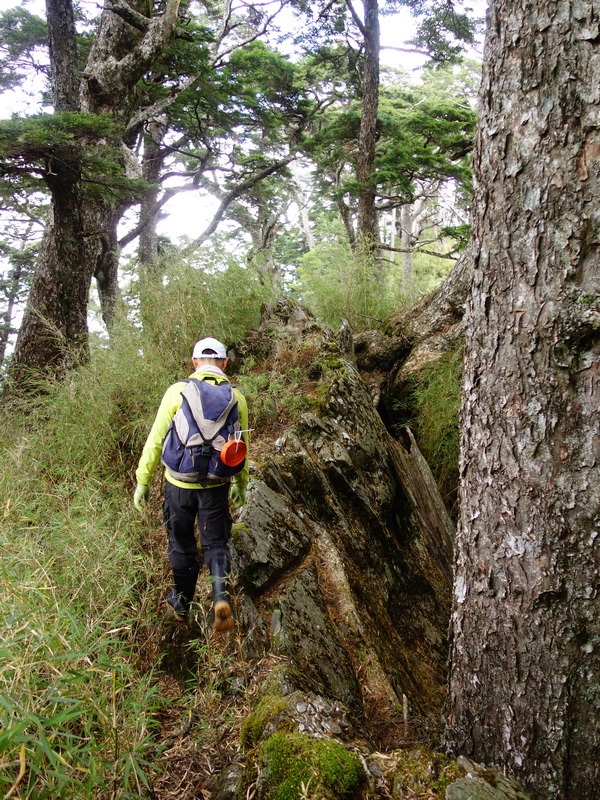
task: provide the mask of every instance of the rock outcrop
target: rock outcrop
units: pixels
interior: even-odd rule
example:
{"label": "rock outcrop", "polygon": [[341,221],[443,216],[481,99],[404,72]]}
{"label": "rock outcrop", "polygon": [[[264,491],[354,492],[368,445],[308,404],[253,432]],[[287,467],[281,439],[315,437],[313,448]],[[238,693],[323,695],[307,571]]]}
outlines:
{"label": "rock outcrop", "polygon": [[[161,666],[179,682],[194,672],[193,654],[221,649],[235,662],[228,670],[224,702],[239,703],[235,739],[194,792],[220,800],[291,798],[319,800],[350,798],[428,797],[432,800],[528,800],[518,785],[498,771],[439,753],[442,709],[446,691],[447,630],[451,598],[452,524],[427,464],[408,428],[398,442],[389,435],[376,405],[378,389],[391,386],[403,360],[398,347],[373,340],[356,358],[348,328],[334,334],[290,301],[266,310],[261,325],[240,347],[234,362],[247,364],[239,383],[262,407],[252,445],[251,479],[245,506],[235,516],[231,542],[237,627],[232,638],[216,641],[210,630],[208,591],[193,628],[177,628],[166,640]],[[435,337],[424,309],[397,329],[411,330],[412,350],[435,348]],[[450,290],[434,316],[448,324],[445,332],[454,337],[460,329],[458,302]],[[273,403],[273,385],[260,397],[255,386],[265,386],[266,375],[276,381],[277,403]],[[368,363],[367,350],[373,360],[364,380],[356,365]],[[380,369],[387,357],[395,369],[386,377]]]}
{"label": "rock outcrop", "polygon": [[[254,466],[246,504],[235,523],[232,539],[232,558],[237,581],[237,613],[244,636],[243,649],[248,660],[272,655],[278,662],[276,673],[259,692],[260,701],[277,710],[245,743],[255,770],[265,742],[279,729],[339,740],[364,753],[381,746],[381,736],[401,740],[414,725],[437,725],[445,692],[452,546],[452,525],[413,439],[406,448],[390,437],[374,405],[372,395],[357,370],[347,336],[332,333],[291,303],[284,303],[271,310],[253,337],[246,341],[241,358],[252,357],[258,371],[267,362],[302,364],[307,384],[302,390],[305,409],[296,422],[283,430],[270,448],[261,447],[262,461]],[[411,487],[403,485],[411,475]]]}
{"label": "rock outcrop", "polygon": [[369,388],[375,404],[386,423],[392,422],[395,407],[401,406],[408,410],[415,377],[425,365],[430,364],[461,344],[463,336],[463,321],[464,308],[472,274],[472,256],[467,250],[443,283],[430,294],[424,297],[408,312],[398,314],[390,319],[383,330],[362,333],[354,337],[356,360],[362,376]]}

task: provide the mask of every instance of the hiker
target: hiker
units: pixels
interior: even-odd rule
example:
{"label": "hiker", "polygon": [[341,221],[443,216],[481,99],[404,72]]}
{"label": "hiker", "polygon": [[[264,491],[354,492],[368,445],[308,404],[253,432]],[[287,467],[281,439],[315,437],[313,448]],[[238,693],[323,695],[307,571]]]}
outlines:
{"label": "hiker", "polygon": [[[228,585],[230,562],[228,542],[232,524],[228,506],[228,498],[237,509],[245,502],[248,472],[246,453],[248,438],[248,414],[246,400],[239,390],[231,386],[225,373],[228,360],[225,345],[209,336],[197,342],[193,348],[192,361],[195,370],[188,380],[175,383],[166,390],[142,453],[136,473],[137,485],[134,496],[134,505],[140,512],[148,498],[152,475],[159,461],[165,464],[165,488],[163,510],[168,536],[168,557],[172,568],[174,587],[166,598],[178,621],[186,621],[193,598],[200,567],[194,530],[197,518],[203,556],[211,574],[214,614],[214,630],[229,631],[233,626]],[[194,419],[205,414],[203,429],[195,448],[181,445],[181,422],[187,434],[189,428],[195,430]],[[235,466],[225,466],[222,462],[228,445],[241,454],[234,457]],[[219,441],[214,432],[230,440],[220,453],[215,451]],[[192,463],[173,460],[175,452],[181,460],[181,452],[191,455]],[[209,435],[214,441],[207,444],[204,427],[213,425]],[[219,429],[225,416],[229,426],[226,433]]]}

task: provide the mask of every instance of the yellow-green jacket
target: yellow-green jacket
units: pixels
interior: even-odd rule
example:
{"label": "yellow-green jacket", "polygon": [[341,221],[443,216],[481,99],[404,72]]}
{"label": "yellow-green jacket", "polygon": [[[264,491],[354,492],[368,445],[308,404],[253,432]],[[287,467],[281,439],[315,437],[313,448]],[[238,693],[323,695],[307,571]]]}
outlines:
{"label": "yellow-green jacket", "polygon": [[[180,381],[168,387],[162,399],[154,422],[144,446],[136,473],[136,479],[139,484],[149,485],[155,469],[160,460],[164,438],[175,413],[180,409],[182,402],[181,393],[185,387],[185,382]],[[246,400],[240,391],[234,387],[233,391],[238,403],[238,415],[244,441],[249,445],[248,432],[248,410]],[[217,368],[204,365],[189,377],[200,380],[209,376],[219,384],[228,380],[224,373]],[[215,484],[206,485],[179,481],[170,476],[165,469],[165,479],[178,487],[191,489],[206,488],[212,488]],[[249,477],[247,456],[243,470],[231,479],[241,488],[246,489]]]}

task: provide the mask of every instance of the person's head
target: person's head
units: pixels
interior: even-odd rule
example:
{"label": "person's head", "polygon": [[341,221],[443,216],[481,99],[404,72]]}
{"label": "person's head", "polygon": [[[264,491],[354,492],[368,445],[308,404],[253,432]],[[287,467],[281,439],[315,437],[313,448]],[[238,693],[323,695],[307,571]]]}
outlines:
{"label": "person's head", "polygon": [[224,370],[227,365],[228,361],[226,348],[221,342],[209,336],[198,341],[193,348],[192,359],[195,370],[201,366],[206,365],[212,365]]}

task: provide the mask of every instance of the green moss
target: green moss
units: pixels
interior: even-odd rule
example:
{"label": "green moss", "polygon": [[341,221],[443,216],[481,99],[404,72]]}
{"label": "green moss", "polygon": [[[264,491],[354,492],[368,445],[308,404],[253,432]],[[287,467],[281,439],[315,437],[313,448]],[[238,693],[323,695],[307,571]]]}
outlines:
{"label": "green moss", "polygon": [[264,696],[260,701],[254,711],[249,714],[244,721],[241,730],[241,741],[242,747],[246,750],[250,749],[258,743],[268,722],[274,719],[277,715],[286,710],[287,705],[284,699],[278,696],[269,694]]}
{"label": "green moss", "polygon": [[292,687],[298,686],[301,681],[302,676],[299,672],[298,668],[290,662],[280,662],[271,669],[270,673],[261,686],[261,695],[264,696],[269,694],[287,698],[289,707],[292,708],[297,698],[297,692],[292,693]]}
{"label": "green moss", "polygon": [[321,359],[320,363],[321,367],[325,370],[344,370],[346,365],[340,358],[333,356],[326,359]]}
{"label": "green moss", "polygon": [[424,368],[418,376],[412,398],[416,415],[417,440],[420,448],[428,462],[443,494],[448,495],[452,494],[458,482],[459,438],[459,416],[463,354],[461,347]]}
{"label": "green moss", "polygon": [[418,746],[409,751],[397,751],[394,755],[396,759],[393,781],[392,798],[403,798],[407,796],[426,796],[432,800],[443,800],[447,786],[457,780],[463,773],[457,763],[442,754],[431,751],[426,748]]}
{"label": "green moss", "polygon": [[358,758],[336,741],[313,738],[305,734],[279,732],[272,735],[262,747],[262,757],[265,800],[333,800],[351,795],[359,787],[365,776]]}
{"label": "green moss", "polygon": [[231,538],[233,543],[235,544],[239,541],[242,534],[249,534],[250,532],[248,525],[242,522],[237,522],[232,525],[231,534]]}
{"label": "green moss", "polygon": [[330,384],[324,382],[319,384],[308,399],[310,410],[319,415],[319,412],[326,406],[329,401],[331,392],[331,388]]}

